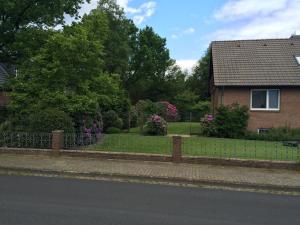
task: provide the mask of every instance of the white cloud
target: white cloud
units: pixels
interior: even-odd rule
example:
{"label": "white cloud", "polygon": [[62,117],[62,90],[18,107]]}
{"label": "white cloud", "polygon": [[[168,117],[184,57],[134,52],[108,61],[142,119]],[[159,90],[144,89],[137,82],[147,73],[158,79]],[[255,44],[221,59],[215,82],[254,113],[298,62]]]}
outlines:
{"label": "white cloud", "polygon": [[295,0],[241,0],[237,1],[230,1],[224,5],[221,9],[216,12],[215,17],[216,20],[224,19],[226,23],[224,24],[225,28],[221,28],[210,35],[209,39],[217,40],[240,39],[276,38],[281,37],[288,37],[293,33],[300,30],[300,19],[299,15],[300,9],[300,0]]}
{"label": "white cloud", "polygon": [[[132,11],[127,13],[132,14],[134,14],[133,19],[134,23],[138,24],[138,25],[145,21],[146,19],[151,17],[154,14],[156,6],[156,2],[151,1],[143,4],[138,8],[133,9],[135,10],[136,11],[130,10]],[[134,8],[130,8],[132,9]],[[126,13],[126,10],[125,11]]]}
{"label": "white cloud", "polygon": [[190,59],[186,60],[186,59],[184,60],[176,60],[176,63],[182,70],[187,71],[190,73],[192,72],[192,70],[195,66],[197,62],[197,60]]}
{"label": "white cloud", "polygon": [[177,39],[183,36],[188,35],[194,34],[196,32],[195,28],[191,27],[186,29],[185,29],[176,33],[171,35],[171,38],[176,39]]}
{"label": "white cloud", "polygon": [[150,1],[146,2],[139,6],[140,7],[134,8],[129,6],[129,2],[132,0],[117,0],[117,2],[124,10],[126,14],[132,15],[132,16],[134,23],[138,24],[138,25],[145,21],[145,20],[153,15],[155,11],[156,6],[156,2],[152,1]]}
{"label": "white cloud", "polygon": [[220,9],[214,14],[214,17],[219,20],[234,20],[243,18],[247,18],[252,16],[261,15],[267,15],[276,11],[279,10],[283,9],[286,5],[288,1],[289,0],[234,0],[236,1],[230,0]]}
{"label": "white cloud", "polygon": [[[125,13],[131,16],[132,16],[133,21],[138,25],[145,21],[145,20],[153,15],[155,11],[156,6],[156,2],[153,1],[149,1],[142,4],[138,7],[134,8],[135,7],[130,7],[129,4],[132,0],[117,0],[117,4],[123,8]],[[97,6],[98,0],[91,0],[90,3],[85,2],[79,11],[79,15],[82,16],[86,13],[87,15],[93,8],[94,10]],[[67,17],[66,18],[67,23],[71,23],[74,19],[75,18]]]}
{"label": "white cloud", "polygon": [[195,33],[195,28],[191,27],[183,31],[183,34],[191,34]]}

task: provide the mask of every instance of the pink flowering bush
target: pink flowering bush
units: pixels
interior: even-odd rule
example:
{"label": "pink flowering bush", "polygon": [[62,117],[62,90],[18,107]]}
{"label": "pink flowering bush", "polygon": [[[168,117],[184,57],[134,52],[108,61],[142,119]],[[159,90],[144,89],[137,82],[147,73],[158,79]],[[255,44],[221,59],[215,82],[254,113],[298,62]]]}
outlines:
{"label": "pink flowering bush", "polygon": [[216,127],[214,121],[214,116],[210,114],[206,114],[201,120],[201,124],[202,130],[203,135],[208,136],[214,136],[216,133]]}
{"label": "pink flowering bush", "polygon": [[150,116],[147,121],[144,127],[144,133],[150,135],[166,135],[167,133],[167,122],[161,117],[155,114],[151,116]]}
{"label": "pink flowering bush", "polygon": [[158,108],[160,108],[159,112],[160,110],[161,112],[159,114],[164,117],[167,121],[175,121],[179,120],[179,114],[178,110],[175,105],[172,104],[167,101],[161,101],[159,102],[158,103]]}

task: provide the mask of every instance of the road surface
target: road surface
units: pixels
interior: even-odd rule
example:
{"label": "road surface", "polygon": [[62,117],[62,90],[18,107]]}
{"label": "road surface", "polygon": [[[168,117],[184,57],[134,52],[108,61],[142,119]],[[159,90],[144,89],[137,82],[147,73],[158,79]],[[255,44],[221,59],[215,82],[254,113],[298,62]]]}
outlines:
{"label": "road surface", "polygon": [[73,179],[1,175],[0,180],[0,225],[7,225],[135,225],[236,225],[300,225],[300,197],[265,194],[204,189],[145,184],[127,183],[107,181],[77,180]]}

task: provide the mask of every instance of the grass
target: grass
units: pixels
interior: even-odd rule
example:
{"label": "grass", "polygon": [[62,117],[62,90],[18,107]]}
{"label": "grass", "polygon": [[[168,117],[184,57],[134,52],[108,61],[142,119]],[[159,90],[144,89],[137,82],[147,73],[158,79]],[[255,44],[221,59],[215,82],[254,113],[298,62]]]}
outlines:
{"label": "grass", "polygon": [[101,143],[94,145],[89,147],[89,150],[109,151],[118,152],[128,152],[141,153],[164,154],[171,154],[172,144],[172,140],[170,137],[152,136],[145,136],[133,133],[128,133],[126,134],[111,134],[105,135]]}
{"label": "grass", "polygon": [[[215,138],[195,136],[183,138],[183,143],[182,147],[183,155],[190,156],[202,156],[224,158],[258,159],[273,160],[284,160],[288,161],[293,160],[300,160],[300,149],[283,146],[281,142],[273,142],[249,140],[233,139]],[[131,133],[115,134],[105,135],[101,142],[88,148],[91,150],[121,152],[149,153],[162,154],[171,154],[172,150],[172,137],[143,136],[138,134],[138,129],[131,129]],[[170,123],[169,128],[169,133],[178,134],[189,134],[189,129],[191,126],[193,130],[200,129],[200,125],[197,123]]]}

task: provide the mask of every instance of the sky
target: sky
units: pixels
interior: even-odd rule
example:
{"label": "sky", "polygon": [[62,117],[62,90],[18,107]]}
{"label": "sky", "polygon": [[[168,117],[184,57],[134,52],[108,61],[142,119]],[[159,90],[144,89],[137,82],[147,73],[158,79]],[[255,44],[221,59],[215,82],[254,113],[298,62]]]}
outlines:
{"label": "sky", "polygon": [[[203,56],[211,41],[218,40],[232,40],[249,39],[272,38],[287,38],[294,34],[300,34],[300,0],[116,0],[119,5],[124,8],[127,17],[132,19],[139,28],[150,26],[162,37],[166,38],[171,57],[176,60],[178,65],[185,70],[190,71],[197,61]],[[90,4],[85,3],[80,10],[81,16],[97,6],[97,0],[91,0]]]}

